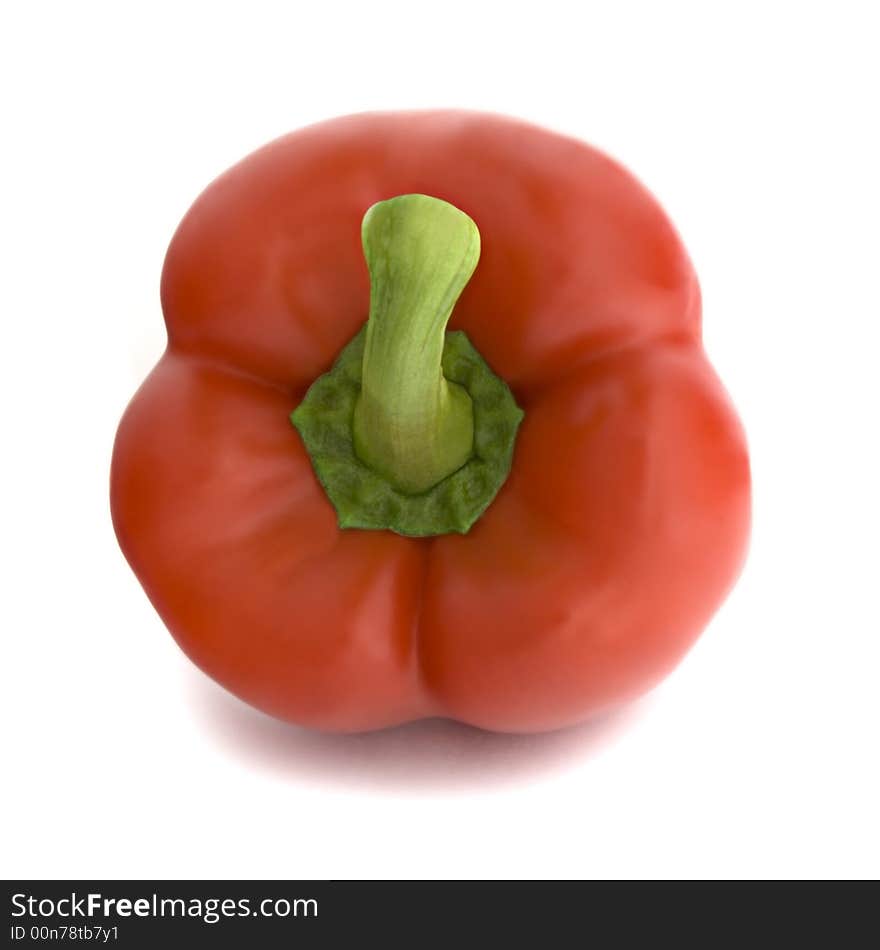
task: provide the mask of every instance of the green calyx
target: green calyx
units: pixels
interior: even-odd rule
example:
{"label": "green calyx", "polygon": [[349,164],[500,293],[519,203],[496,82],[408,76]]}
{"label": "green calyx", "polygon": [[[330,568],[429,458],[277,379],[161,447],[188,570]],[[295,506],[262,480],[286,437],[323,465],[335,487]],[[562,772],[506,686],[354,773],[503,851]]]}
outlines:
{"label": "green calyx", "polygon": [[388,529],[407,536],[428,536],[454,532],[466,533],[494,498],[509,473],[517,429],[523,416],[505,382],[495,375],[463,333],[444,330],[456,302],[479,259],[479,234],[472,219],[450,204],[424,195],[405,195],[375,204],[363,218],[362,239],[371,280],[370,314],[366,325],[343,350],[332,368],[312,385],[290,419],[303,439],[318,478],[337,512],[340,528]]}

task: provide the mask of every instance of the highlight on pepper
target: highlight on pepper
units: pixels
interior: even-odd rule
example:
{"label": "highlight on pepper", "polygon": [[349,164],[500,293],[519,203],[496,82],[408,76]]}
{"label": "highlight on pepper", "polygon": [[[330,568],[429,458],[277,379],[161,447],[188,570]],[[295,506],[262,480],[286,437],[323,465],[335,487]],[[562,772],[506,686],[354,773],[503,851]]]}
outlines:
{"label": "highlight on pepper", "polygon": [[656,201],[625,169],[584,143],[512,119],[463,111],[357,114],[310,127],[261,148],[209,186],[184,217],[168,249],[160,286],[169,346],[126,410],[117,433],[111,472],[111,512],[121,548],[169,631],[196,665],[245,702],[283,720],[327,731],[362,731],[438,715],[506,733],[548,731],[584,720],[640,696],[672,670],[704,628],[739,575],[751,521],[749,461],[742,426],[702,347],[699,286],[682,242]]}

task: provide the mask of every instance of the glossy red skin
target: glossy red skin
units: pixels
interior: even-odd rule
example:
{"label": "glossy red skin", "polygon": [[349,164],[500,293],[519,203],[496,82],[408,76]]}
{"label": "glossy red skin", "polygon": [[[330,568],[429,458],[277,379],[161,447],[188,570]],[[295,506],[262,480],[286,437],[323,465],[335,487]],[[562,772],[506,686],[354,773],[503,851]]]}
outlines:
{"label": "glossy red skin", "polygon": [[[186,655],[229,690],[272,716],[326,730],[358,731],[438,714],[499,731],[542,731],[577,722],[646,692],[677,664],[731,587],[744,558],[750,514],[749,468],[743,430],[701,347],[699,284],[677,234],[650,194],[616,163],[582,143],[507,118],[455,112],[363,114],[313,126],[269,144],[214,181],[185,216],[169,248],[160,288],[170,342],[167,351],[129,405],[118,431],[112,467],[111,510],[121,547],[153,603]],[[509,480],[470,534],[411,540],[389,533],[340,529],[288,414],[366,319],[370,287],[360,245],[360,219],[373,202],[413,191],[444,198],[471,215],[482,233],[482,258],[450,324],[465,331],[526,411]]]}

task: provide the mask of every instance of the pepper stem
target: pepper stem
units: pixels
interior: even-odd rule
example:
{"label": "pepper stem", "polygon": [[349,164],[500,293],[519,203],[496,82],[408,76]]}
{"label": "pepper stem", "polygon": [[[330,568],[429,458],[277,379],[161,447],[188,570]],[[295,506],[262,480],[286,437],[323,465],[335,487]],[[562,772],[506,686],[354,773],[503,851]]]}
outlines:
{"label": "pepper stem", "polygon": [[371,282],[370,308],[362,367],[361,391],[355,407],[353,427],[354,447],[359,459],[406,494],[423,493],[465,464],[473,452],[474,424],[472,400],[464,388],[443,378],[441,367],[446,327],[456,302],[478,263],[480,248],[479,230],[469,217],[446,201],[411,193],[377,203],[368,210],[362,222],[362,242]]}

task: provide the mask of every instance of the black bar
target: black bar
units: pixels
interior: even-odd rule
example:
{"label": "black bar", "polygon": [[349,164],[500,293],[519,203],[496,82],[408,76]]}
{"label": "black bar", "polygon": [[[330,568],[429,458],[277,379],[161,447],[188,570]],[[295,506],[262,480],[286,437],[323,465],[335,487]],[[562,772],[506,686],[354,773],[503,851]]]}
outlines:
{"label": "black bar", "polygon": [[357,946],[419,946],[445,939],[452,948],[506,944],[540,947],[584,945],[604,948],[687,941],[706,948],[736,940],[744,946],[789,945],[799,930],[827,946],[861,946],[874,925],[867,914],[878,897],[876,883],[835,884],[831,901],[820,900],[821,881],[781,885],[755,882],[719,885],[708,882],[636,882],[250,881],[6,881],[5,946],[142,948],[231,946],[253,948],[346,946],[354,939]]}

